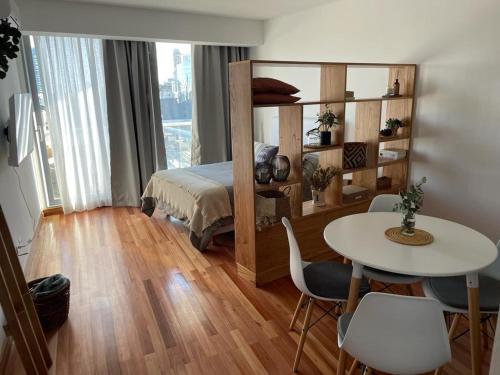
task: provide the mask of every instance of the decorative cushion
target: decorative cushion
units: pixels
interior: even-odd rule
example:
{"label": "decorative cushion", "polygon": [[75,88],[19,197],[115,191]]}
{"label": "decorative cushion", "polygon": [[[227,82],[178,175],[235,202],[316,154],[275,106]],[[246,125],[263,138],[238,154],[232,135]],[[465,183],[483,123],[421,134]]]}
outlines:
{"label": "decorative cushion", "polygon": [[[439,277],[426,279],[426,282],[438,300],[446,305],[460,309],[468,310],[468,300],[466,282],[466,276],[457,276],[455,277]],[[479,303],[481,311],[498,311],[500,304],[500,281],[485,275],[480,274],[479,277]]]}
{"label": "decorative cushion", "polygon": [[296,102],[302,98],[294,96],[284,94],[270,93],[260,93],[253,95],[253,104],[281,104],[292,103]]}
{"label": "decorative cushion", "polygon": [[262,93],[273,93],[289,95],[298,93],[300,90],[293,86],[282,81],[276,79],[270,78],[259,77],[257,78],[253,78],[252,83],[253,94]]}
{"label": "decorative cushion", "polygon": [[277,154],[279,150],[279,147],[259,142],[254,142],[254,158],[255,164],[260,163],[271,163],[271,161]]}
{"label": "decorative cushion", "polygon": [[[323,262],[315,262],[308,265],[303,269],[305,282],[309,290],[317,296],[325,298],[343,300],[347,300],[348,296],[352,271],[352,265],[329,261]],[[370,287],[367,280],[364,277],[361,282],[359,293],[360,297],[364,296],[366,293],[370,292]]]}
{"label": "decorative cushion", "polygon": [[366,160],[367,144],[362,142],[344,142],[343,159],[343,169],[349,169],[362,168],[366,166]]}

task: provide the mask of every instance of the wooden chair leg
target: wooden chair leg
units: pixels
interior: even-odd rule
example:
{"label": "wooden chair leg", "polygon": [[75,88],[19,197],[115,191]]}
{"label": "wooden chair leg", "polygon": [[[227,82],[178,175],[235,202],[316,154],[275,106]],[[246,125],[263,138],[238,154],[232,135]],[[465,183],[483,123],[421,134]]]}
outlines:
{"label": "wooden chair leg", "polygon": [[457,329],[462,315],[460,313],[456,313],[458,314],[455,314],[450,327],[449,334],[449,340],[451,341],[453,338]]}
{"label": "wooden chair leg", "polygon": [[348,372],[348,375],[354,375],[355,372],[359,364],[359,361],[356,359],[355,358]]}
{"label": "wooden chair leg", "polygon": [[293,367],[293,371],[296,372],[299,365],[305,341],[309,328],[310,321],[314,304],[314,299],[309,297],[309,299],[306,314],[302,331],[300,338],[299,344],[294,362]]}
{"label": "wooden chair leg", "polygon": [[483,347],[487,350],[489,347],[488,328],[488,322],[489,321],[485,320],[481,323],[481,327],[483,339]]}
{"label": "wooden chair leg", "polygon": [[301,309],[302,309],[302,305],[306,296],[304,293],[302,293],[299,300],[294,313],[292,319],[290,326],[289,325],[289,330],[293,330],[296,322],[300,313]]}

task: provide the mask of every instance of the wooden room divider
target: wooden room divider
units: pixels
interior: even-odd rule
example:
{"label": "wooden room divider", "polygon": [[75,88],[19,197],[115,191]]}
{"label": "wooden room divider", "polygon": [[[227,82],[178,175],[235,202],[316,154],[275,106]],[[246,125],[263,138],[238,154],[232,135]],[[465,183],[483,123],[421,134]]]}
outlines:
{"label": "wooden room divider", "polygon": [[30,293],[7,224],[2,208],[0,206],[0,303],[4,313],[6,321],[4,328],[6,335],[12,337],[27,374],[47,374],[52,362],[46,340]]}

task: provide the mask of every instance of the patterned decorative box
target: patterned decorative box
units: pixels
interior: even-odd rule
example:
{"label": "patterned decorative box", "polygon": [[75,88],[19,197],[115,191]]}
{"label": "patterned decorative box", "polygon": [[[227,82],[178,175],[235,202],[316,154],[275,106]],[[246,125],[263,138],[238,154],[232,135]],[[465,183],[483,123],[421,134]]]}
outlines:
{"label": "patterned decorative box", "polygon": [[361,168],[366,167],[366,162],[367,144],[362,142],[344,142],[343,157],[343,169],[350,169]]}

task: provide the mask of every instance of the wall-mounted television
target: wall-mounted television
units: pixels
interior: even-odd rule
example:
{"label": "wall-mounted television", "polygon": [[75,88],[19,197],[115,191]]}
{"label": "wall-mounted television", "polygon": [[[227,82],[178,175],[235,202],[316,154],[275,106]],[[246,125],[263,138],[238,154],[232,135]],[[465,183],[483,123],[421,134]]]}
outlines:
{"label": "wall-mounted television", "polygon": [[15,167],[19,166],[24,159],[33,151],[34,136],[33,111],[33,104],[31,94],[25,93],[20,94],[14,94],[10,99],[10,116],[8,128],[9,154],[8,164]]}

